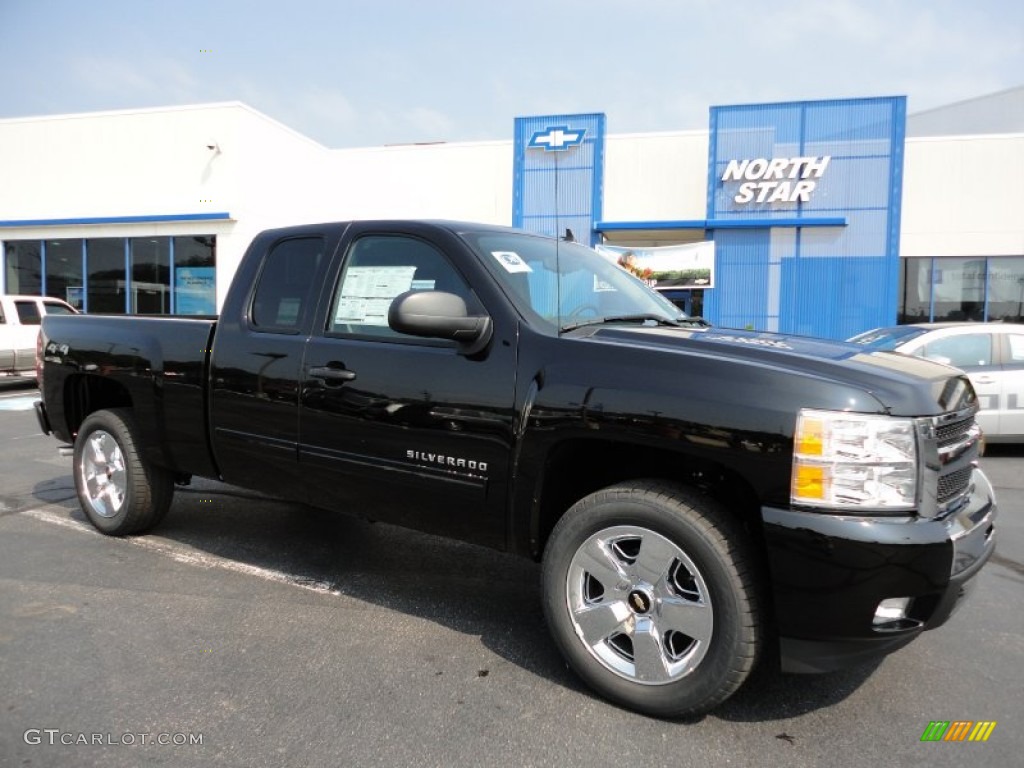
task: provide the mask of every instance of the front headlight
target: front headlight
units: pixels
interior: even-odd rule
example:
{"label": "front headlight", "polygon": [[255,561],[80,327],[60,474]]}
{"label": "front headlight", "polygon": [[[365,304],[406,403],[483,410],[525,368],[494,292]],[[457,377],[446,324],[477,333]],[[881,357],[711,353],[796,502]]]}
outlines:
{"label": "front headlight", "polygon": [[917,501],[918,476],[915,425],[912,419],[875,415],[802,409],[798,416],[794,441],[794,453],[791,483],[791,503],[796,505],[826,507],[856,511],[896,511],[914,509]]}

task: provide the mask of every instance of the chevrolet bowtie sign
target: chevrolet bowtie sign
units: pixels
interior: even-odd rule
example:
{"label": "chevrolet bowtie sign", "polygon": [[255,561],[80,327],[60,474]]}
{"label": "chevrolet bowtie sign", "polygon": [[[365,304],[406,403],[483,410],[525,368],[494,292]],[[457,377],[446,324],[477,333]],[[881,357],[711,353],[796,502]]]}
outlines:
{"label": "chevrolet bowtie sign", "polygon": [[546,128],[533,134],[527,146],[532,149],[542,148],[546,151],[563,151],[575,146],[582,144],[586,131],[585,129],[571,130],[566,125]]}

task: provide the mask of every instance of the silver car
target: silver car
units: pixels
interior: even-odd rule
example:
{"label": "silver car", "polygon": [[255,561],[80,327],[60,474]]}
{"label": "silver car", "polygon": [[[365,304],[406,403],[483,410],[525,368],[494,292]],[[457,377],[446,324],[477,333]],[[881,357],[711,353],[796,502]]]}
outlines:
{"label": "silver car", "polygon": [[977,419],[988,442],[1024,442],[1024,325],[993,323],[975,323],[953,322],[906,325],[875,329],[852,337],[850,341],[877,350],[890,350],[938,361],[961,369],[967,373],[977,393],[980,407]]}

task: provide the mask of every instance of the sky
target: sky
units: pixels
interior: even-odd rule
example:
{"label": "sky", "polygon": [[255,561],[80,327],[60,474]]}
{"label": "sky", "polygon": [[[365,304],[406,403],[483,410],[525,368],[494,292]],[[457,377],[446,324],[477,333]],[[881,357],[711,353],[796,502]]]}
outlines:
{"label": "sky", "polygon": [[1018,0],[501,0],[166,0],[0,0],[0,118],[241,101],[330,148],[441,141],[511,140],[515,116],[604,111],[609,134],[707,129],[710,106],[828,98],[906,95],[910,114],[1024,84],[1024,4]]}

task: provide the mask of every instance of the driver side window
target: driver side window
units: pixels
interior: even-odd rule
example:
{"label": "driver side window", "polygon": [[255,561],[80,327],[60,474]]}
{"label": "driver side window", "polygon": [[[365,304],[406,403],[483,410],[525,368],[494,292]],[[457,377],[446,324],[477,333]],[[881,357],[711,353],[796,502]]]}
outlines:
{"label": "driver side window", "polygon": [[[442,291],[459,295],[471,309],[479,305],[467,284],[441,252],[430,244],[412,237],[399,235],[370,235],[358,239],[349,250],[333,300],[328,329],[328,333],[362,335],[383,338],[411,340],[415,338],[392,330],[388,324],[388,312],[393,299],[409,290]],[[424,343],[423,339],[416,338],[417,343]]]}

